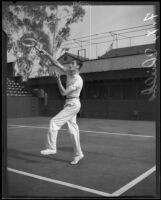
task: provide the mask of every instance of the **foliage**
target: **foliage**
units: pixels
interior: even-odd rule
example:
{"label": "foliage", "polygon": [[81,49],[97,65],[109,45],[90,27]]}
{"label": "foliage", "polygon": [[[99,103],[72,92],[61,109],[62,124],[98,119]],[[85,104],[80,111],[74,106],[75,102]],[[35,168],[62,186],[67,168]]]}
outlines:
{"label": "foliage", "polygon": [[[24,47],[21,43],[21,39],[31,37],[38,41],[47,52],[56,57],[57,53],[61,46],[63,42],[69,38],[71,31],[71,25],[80,21],[82,21],[85,14],[85,11],[80,4],[75,4],[71,6],[46,5],[33,5],[29,4],[25,5],[19,5],[3,3],[2,6],[2,26],[3,30],[7,33],[8,37],[8,51],[13,50],[15,55],[16,55],[17,59],[22,60],[27,63],[27,57],[31,49]],[[22,52],[24,55],[20,58],[17,57],[18,52]]]}

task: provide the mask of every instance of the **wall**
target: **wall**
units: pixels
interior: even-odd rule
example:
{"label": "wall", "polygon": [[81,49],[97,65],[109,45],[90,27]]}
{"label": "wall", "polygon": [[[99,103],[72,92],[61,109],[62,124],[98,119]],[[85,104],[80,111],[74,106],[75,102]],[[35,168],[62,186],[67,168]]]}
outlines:
{"label": "wall", "polygon": [[[82,105],[80,113],[80,117],[97,118],[119,119],[132,120],[155,120],[155,101],[149,102],[147,96],[141,94],[141,90],[145,87],[143,83],[145,79],[127,79],[125,80],[117,80],[97,82],[85,82],[82,93],[81,97],[81,101]],[[53,116],[59,112],[63,108],[64,100],[61,96],[56,85],[53,84],[52,86],[47,85],[48,99],[48,103],[44,113],[47,116]]]}
{"label": "wall", "polygon": [[13,63],[11,62],[12,63],[7,63],[7,77],[12,78],[13,78]]}
{"label": "wall", "polygon": [[135,101],[137,100],[82,100],[81,103],[82,103],[81,114],[80,116],[82,117],[93,118],[104,118],[113,119],[132,120],[154,120],[155,118],[155,106],[154,102],[152,102],[141,100]]}
{"label": "wall", "polygon": [[45,111],[44,114],[46,116],[55,116],[62,108],[63,110],[63,108],[65,101],[64,100],[60,100],[50,99],[48,102],[48,104],[44,111]]}
{"label": "wall", "polygon": [[41,107],[40,103],[41,103],[38,98],[34,97],[24,96],[25,97],[17,96],[7,96],[7,118],[13,118],[26,117],[39,116],[40,113],[39,108]]}
{"label": "wall", "polygon": [[[82,104],[80,112],[80,117],[85,118],[99,118],[112,119],[133,120],[155,120],[156,115],[155,106],[154,102],[152,102],[141,100],[136,101],[134,100],[81,100],[81,104]],[[50,117],[54,116],[62,109],[64,104],[64,100],[55,100],[53,99],[48,101],[48,105],[47,106],[42,113],[42,116],[50,116]]]}
{"label": "wall", "polygon": [[[148,95],[142,95],[141,91],[146,88],[145,81],[149,75],[149,73],[147,73],[147,69],[141,68],[136,69],[121,70],[102,72],[82,74],[81,75],[84,81],[84,85],[81,97],[82,106],[81,113],[80,117],[99,118],[118,119],[155,120],[156,114],[155,106],[155,102],[148,102]],[[42,110],[41,115],[49,116],[53,116],[59,112],[63,108],[64,100],[61,96],[56,85],[55,79],[51,77],[45,77],[34,79],[29,81],[28,84],[31,87],[43,88],[48,94],[48,103],[46,107]],[[66,78],[62,77],[64,83]],[[150,75],[152,70],[149,67]]]}

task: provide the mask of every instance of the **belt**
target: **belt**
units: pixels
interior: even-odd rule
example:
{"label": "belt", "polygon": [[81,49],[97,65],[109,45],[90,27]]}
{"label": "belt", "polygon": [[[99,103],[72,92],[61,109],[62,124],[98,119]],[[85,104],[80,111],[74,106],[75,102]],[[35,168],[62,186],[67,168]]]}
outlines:
{"label": "belt", "polygon": [[66,99],[75,99],[75,98],[79,99],[79,97],[66,97]]}

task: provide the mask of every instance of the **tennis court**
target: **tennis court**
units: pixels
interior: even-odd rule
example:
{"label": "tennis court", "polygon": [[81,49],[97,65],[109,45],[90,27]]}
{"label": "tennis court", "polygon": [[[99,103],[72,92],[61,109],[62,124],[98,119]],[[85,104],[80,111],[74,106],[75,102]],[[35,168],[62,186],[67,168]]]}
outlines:
{"label": "tennis court", "polygon": [[24,118],[8,119],[7,123],[8,127],[7,136],[7,160],[8,166],[7,181],[8,197],[23,197],[92,197],[129,196],[155,196],[156,192],[155,167],[156,163],[155,158],[155,122],[143,121],[108,120],[104,119],[91,119],[79,118],[78,122],[80,129],[81,146],[85,156],[78,165],[69,165],[73,155],[71,142],[66,125],[62,127],[58,135],[58,151],[56,155],[43,156],[39,152],[45,148],[45,142],[48,125],[50,117],[34,117],[32,118]]}

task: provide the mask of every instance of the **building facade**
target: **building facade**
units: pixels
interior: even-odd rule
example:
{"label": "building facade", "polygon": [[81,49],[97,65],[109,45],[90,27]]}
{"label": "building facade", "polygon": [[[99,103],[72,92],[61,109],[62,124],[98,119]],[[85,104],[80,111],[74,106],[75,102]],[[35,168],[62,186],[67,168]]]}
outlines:
{"label": "building facade", "polygon": [[[80,117],[95,118],[122,119],[137,120],[155,120],[155,113],[156,109],[155,104],[155,100],[149,102],[150,95],[143,95],[142,91],[147,88],[145,81],[149,78],[152,73],[152,67],[146,67],[141,65],[147,58],[145,54],[146,48],[150,49],[153,54],[155,46],[151,44],[149,45],[138,46],[119,49],[114,49],[106,55],[104,55],[98,59],[92,60],[83,60],[83,66],[81,70],[81,75],[84,81],[84,85],[83,89],[81,93],[81,99],[82,107],[80,113]],[[44,91],[44,105],[41,109],[41,114],[43,115],[52,116],[59,112],[63,105],[65,100],[60,94],[55,81],[54,77],[43,77],[39,78],[31,79],[26,84],[31,87],[39,90],[40,89]],[[71,60],[78,59],[82,59],[70,54],[66,53],[59,58],[59,62],[65,65],[71,62]],[[63,83],[65,83],[65,78],[66,77],[62,76]]]}

